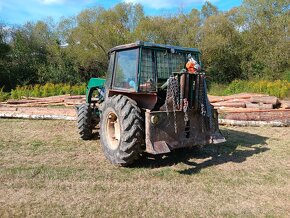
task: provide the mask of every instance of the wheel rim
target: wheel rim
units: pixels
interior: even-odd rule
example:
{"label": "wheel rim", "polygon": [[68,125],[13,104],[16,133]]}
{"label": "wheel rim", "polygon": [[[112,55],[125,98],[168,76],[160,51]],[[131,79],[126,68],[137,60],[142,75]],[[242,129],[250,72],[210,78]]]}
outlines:
{"label": "wheel rim", "polygon": [[109,112],[111,113],[108,113],[106,121],[106,137],[108,141],[108,146],[109,144],[110,149],[115,150],[118,148],[120,140],[120,135],[121,133],[120,128],[120,124],[117,115],[113,112]]}

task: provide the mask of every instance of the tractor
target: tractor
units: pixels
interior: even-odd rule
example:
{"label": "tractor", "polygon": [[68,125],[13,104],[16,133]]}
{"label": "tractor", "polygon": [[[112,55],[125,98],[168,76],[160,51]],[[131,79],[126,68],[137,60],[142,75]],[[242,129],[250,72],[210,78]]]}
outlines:
{"label": "tractor", "polygon": [[188,48],[138,41],[134,43],[117,46],[109,50],[109,62],[106,79],[98,78],[91,78],[86,88],[86,103],[81,105],[77,106],[77,121],[80,137],[85,140],[92,139],[93,130],[98,129],[102,148],[105,156],[111,163],[121,166],[127,166],[131,164],[144,152],[152,154],[164,154],[179,148],[221,143],[226,141],[219,129],[218,122],[218,113],[208,101],[205,72],[197,71],[191,74],[186,68],[186,64],[189,58],[194,59],[202,67],[201,54],[197,48]]}

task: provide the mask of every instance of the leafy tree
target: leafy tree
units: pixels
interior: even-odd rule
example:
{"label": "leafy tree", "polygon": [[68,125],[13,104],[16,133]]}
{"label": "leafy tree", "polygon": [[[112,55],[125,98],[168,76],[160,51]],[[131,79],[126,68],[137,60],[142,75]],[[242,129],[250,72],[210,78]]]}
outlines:
{"label": "leafy tree", "polygon": [[184,14],[182,13],[178,15],[177,31],[178,43],[181,45],[188,47],[199,47],[201,41],[200,34],[201,23],[200,12],[193,8],[189,14]]}
{"label": "leafy tree", "polygon": [[201,48],[203,53],[203,57],[205,61],[205,65],[208,66],[207,70],[214,81],[222,83],[223,82],[230,82],[237,78],[242,78],[242,73],[240,68],[240,64],[241,60],[239,51],[241,47],[241,39],[238,30],[236,30],[232,22],[229,21],[226,16],[222,14],[223,15],[215,15],[208,18],[204,24],[201,30],[202,33],[201,38],[202,36]]}
{"label": "leafy tree", "polygon": [[205,20],[210,17],[216,15],[218,15],[218,11],[217,7],[212,4],[208,1],[206,1],[202,7],[201,12],[201,13],[203,20]]}
{"label": "leafy tree", "polygon": [[11,88],[10,83],[9,66],[8,68],[9,62],[9,54],[11,50],[11,48],[7,42],[7,38],[8,32],[7,27],[4,25],[0,25],[0,90],[4,85],[5,87],[3,88],[7,89]]}
{"label": "leafy tree", "polygon": [[0,89],[3,85],[7,89],[13,88],[17,85],[52,82],[77,83],[86,81],[91,77],[103,76],[107,68],[109,49],[115,46],[138,40],[148,41],[158,43],[200,48],[203,53],[203,59],[209,75],[214,82],[227,83],[235,79],[251,79],[255,78],[278,79],[290,77],[289,62],[290,47],[289,42],[289,3],[285,0],[244,0],[241,7],[237,7],[225,12],[219,11],[217,7],[208,1],[204,3],[200,11],[193,9],[188,13],[181,12],[175,15],[159,16],[145,16],[142,5],[129,3],[120,3],[109,9],[98,7],[84,10],[74,17],[64,18],[56,24],[50,19],[34,23],[29,22],[22,26],[11,28],[0,24]]}
{"label": "leafy tree", "polygon": [[241,13],[244,19],[243,29],[241,33],[243,37],[246,46],[243,48],[242,67],[243,71],[246,72],[248,77],[251,78],[255,77],[273,79],[281,78],[285,72],[289,71],[289,56],[290,52],[289,39],[289,24],[290,20],[289,13],[289,2],[285,0],[273,1],[275,0],[245,0],[241,8]]}
{"label": "leafy tree", "polygon": [[[132,38],[132,33],[135,29],[140,19],[143,19],[144,14],[142,6],[138,4],[135,5],[127,3],[119,3],[114,8],[106,10],[100,7],[84,10],[73,20],[66,20],[61,23],[61,28],[62,30],[66,29],[68,31],[64,31],[64,38],[68,44],[66,51],[69,57],[75,60],[76,67],[78,68],[82,79],[86,80],[93,76],[102,76],[107,68],[108,56],[107,52],[113,47],[122,44],[131,42]],[[65,28],[65,26],[72,26],[75,21],[75,27],[71,28]]]}
{"label": "leafy tree", "polygon": [[147,17],[141,20],[137,28],[136,27],[135,36],[136,38],[141,40],[148,41],[156,43],[169,44],[177,45],[178,43],[178,38],[177,34],[178,30],[178,26],[179,22],[177,17],[165,17],[158,16],[154,17]]}

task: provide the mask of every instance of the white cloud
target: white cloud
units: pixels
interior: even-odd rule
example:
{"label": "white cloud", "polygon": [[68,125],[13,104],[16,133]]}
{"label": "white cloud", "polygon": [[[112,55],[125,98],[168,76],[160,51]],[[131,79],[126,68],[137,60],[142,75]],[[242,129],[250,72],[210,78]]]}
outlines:
{"label": "white cloud", "polygon": [[[205,0],[125,0],[125,2],[136,3],[140,3],[149,7],[157,9],[166,9],[178,7],[185,7],[190,5],[191,6],[195,4],[201,4],[205,2]],[[210,2],[215,2],[218,0],[213,0]]]}
{"label": "white cloud", "polygon": [[60,4],[64,3],[64,0],[40,0],[40,2],[47,5],[52,4]]}

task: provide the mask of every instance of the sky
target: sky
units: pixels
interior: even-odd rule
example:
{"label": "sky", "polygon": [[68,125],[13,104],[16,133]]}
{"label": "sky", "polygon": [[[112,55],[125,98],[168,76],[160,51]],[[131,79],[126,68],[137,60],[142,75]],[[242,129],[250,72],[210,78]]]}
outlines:
{"label": "sky", "polygon": [[[67,17],[74,16],[84,9],[92,7],[101,6],[107,9],[113,7],[118,3],[122,2],[141,3],[144,7],[145,15],[161,15],[169,12],[172,13],[182,10],[186,12],[190,11],[193,8],[200,10],[205,0],[0,0],[0,23],[3,23],[7,25],[22,25],[29,21],[45,20],[49,17],[53,18],[53,20],[58,21],[62,17]],[[234,7],[241,5],[242,0],[210,0],[211,3],[218,7],[219,10],[226,11]]]}

